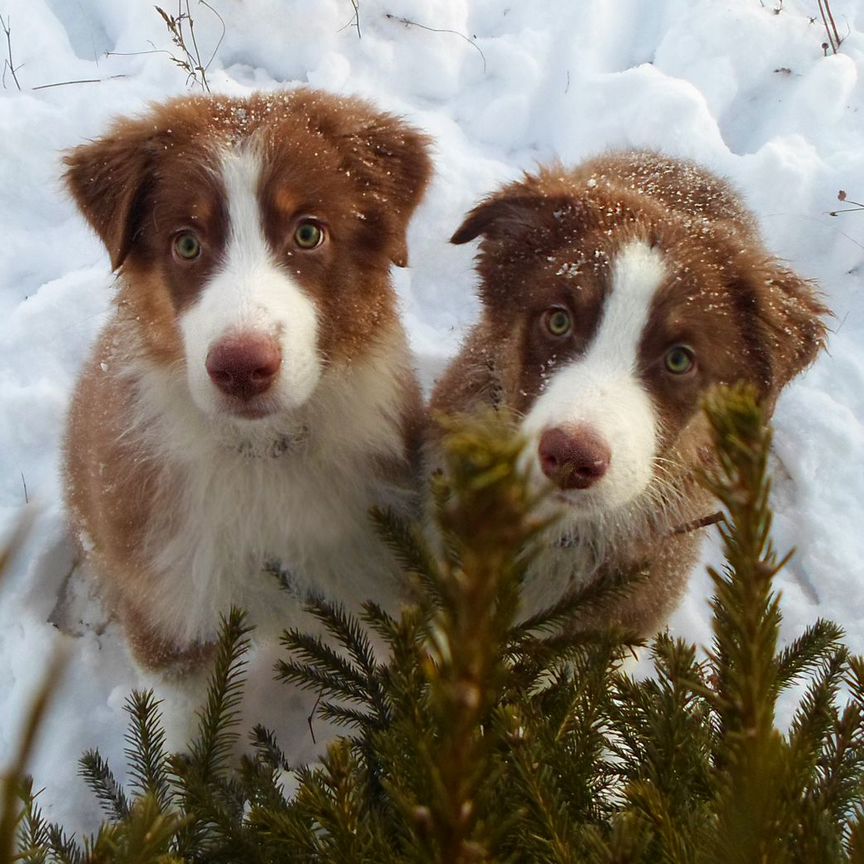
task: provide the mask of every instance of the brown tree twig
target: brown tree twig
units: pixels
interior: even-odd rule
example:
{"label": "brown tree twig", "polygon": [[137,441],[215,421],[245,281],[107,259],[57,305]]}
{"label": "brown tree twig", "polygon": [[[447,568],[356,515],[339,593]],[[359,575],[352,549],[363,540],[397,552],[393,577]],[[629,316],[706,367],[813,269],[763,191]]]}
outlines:
{"label": "brown tree twig", "polygon": [[458,36],[469,44],[480,54],[483,64],[484,75],[487,70],[487,65],[485,55],[480,47],[470,38],[461,32],[445,28],[437,28],[425,25],[402,16],[398,16],[391,13],[385,13],[384,17],[394,22],[400,23],[407,27],[416,27],[430,32],[451,34]]}
{"label": "brown tree twig", "polygon": [[834,54],[838,52],[840,46],[843,40],[839,35],[830,6],[829,0],[817,0],[818,6],[828,38],[828,43]]}
{"label": "brown tree twig", "polygon": [[700,529],[724,521],[725,518],[723,512],[717,511],[715,513],[692,520],[677,527],[670,531],[670,535],[678,535],[688,533],[694,530]]}
{"label": "brown tree twig", "polygon": [[104,55],[106,57],[119,56],[123,57],[128,56],[140,56],[161,53],[171,56],[171,52],[166,49],[160,49],[150,40],[146,41],[151,45],[151,49],[139,51],[125,52],[106,51]]}
{"label": "brown tree twig", "polygon": [[7,69],[11,72],[12,77],[19,92],[23,90],[16,74],[19,67],[15,67],[12,54],[11,37],[11,19],[9,16],[5,21],[0,15],[0,25],[6,37],[7,47],[7,59],[4,59],[3,74],[2,82],[5,89],[5,77]]}
{"label": "brown tree twig", "polygon": [[352,27],[356,30],[358,39],[362,37],[359,14],[359,0],[349,0],[353,8],[353,13],[351,17],[344,25],[339,28],[337,32],[341,32]]}
{"label": "brown tree twig", "polygon": [[[226,33],[226,25],[224,20],[218,11],[206,0],[199,0],[199,4],[205,6],[219,20],[222,30],[219,38],[210,56],[202,70],[202,74],[208,70],[216,56],[221,45],[224,40]],[[188,0],[187,1],[188,8]]]}
{"label": "brown tree twig", "polygon": [[362,38],[359,15],[359,0],[350,0],[352,6],[354,11],[353,22],[357,32],[358,38]]}
{"label": "brown tree twig", "polygon": [[118,74],[109,76],[105,78],[87,79],[78,79],[53,83],[40,85],[30,88],[34,91],[71,85],[93,83],[102,83],[103,81],[126,78],[128,76],[124,74]]}
{"label": "brown tree twig", "polygon": [[[182,52],[182,56],[176,56],[170,52],[167,52],[175,64],[187,73],[187,85],[191,80],[200,84],[203,90],[209,93],[210,89],[206,74],[217,53],[226,33],[226,26],[224,20],[217,10],[206,0],[198,0],[199,5],[203,5],[217,17],[222,27],[222,32],[212,53],[206,63],[203,61],[194,30],[194,18],[191,11],[190,0],[178,0],[176,17],[158,6],[154,7],[168,28],[172,41]],[[187,41],[187,37],[184,31],[184,21],[188,31],[188,37],[191,43],[191,49]]]}
{"label": "brown tree twig", "polygon": [[844,190],[839,190],[837,197],[839,200],[850,204],[854,206],[828,212],[830,216],[836,216],[842,213],[851,212],[856,212],[864,210],[864,203],[858,202],[848,198],[846,193]]}

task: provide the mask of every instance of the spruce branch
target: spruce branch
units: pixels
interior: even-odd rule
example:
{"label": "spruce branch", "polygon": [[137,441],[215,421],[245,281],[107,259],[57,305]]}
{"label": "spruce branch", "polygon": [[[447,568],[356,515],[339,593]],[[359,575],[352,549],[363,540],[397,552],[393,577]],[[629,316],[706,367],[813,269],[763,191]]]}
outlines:
{"label": "spruce branch", "polygon": [[98,750],[88,750],[81,756],[79,772],[100,802],[107,816],[113,820],[122,820],[130,814],[130,804],[124,792],[107,763],[100,754]]}
{"label": "spruce branch", "polygon": [[518,564],[520,554],[545,526],[529,517],[533,505],[527,481],[517,464],[522,445],[499,418],[491,416],[470,425],[452,425],[444,439],[445,473],[451,494],[438,513],[442,533],[455,547],[456,555],[448,555],[443,562],[440,588],[441,606],[435,610],[428,626],[428,658],[423,666],[429,685],[430,708],[439,728],[438,738],[430,743],[428,769],[432,786],[426,807],[437,847],[437,861],[458,863],[489,860],[488,830],[480,820],[477,801],[482,785],[495,775],[489,735],[483,731],[506,683],[505,648],[517,612],[522,574]]}
{"label": "spruce branch", "polygon": [[609,769],[625,783],[623,791],[628,808],[653,830],[655,837],[652,847],[656,856],[660,847],[669,860],[690,860],[697,847],[706,808],[703,802],[712,796],[711,763],[714,738],[707,705],[699,693],[704,682],[702,669],[693,646],[661,634],[652,646],[656,677],[637,682],[622,674],[615,675],[610,710],[612,736],[611,747],[616,757]]}
{"label": "spruce branch", "polygon": [[169,808],[171,797],[168,758],[165,748],[165,732],[159,707],[161,703],[155,696],[152,690],[142,691],[133,691],[126,701],[124,709],[131,719],[126,736],[126,747],[124,751],[129,769],[131,787],[140,796],[151,794],[164,812]]}
{"label": "spruce branch", "polygon": [[356,618],[348,613],[341,604],[319,600],[310,605],[309,610],[317,620],[323,624],[326,629],[346,650],[362,674],[369,678],[374,677],[377,669],[377,664],[368,636]]}
{"label": "spruce branch", "polygon": [[103,825],[95,839],[88,843],[86,864],[100,864],[105,861],[114,864],[184,864],[181,860],[169,854],[179,826],[179,820],[172,814],[163,813],[159,802],[151,795],[145,795],[135,801],[124,820]]}
{"label": "spruce branch", "polygon": [[222,617],[216,659],[209,683],[206,706],[199,713],[198,732],[191,745],[191,759],[187,769],[192,771],[204,782],[215,780],[224,768],[232,747],[238,736],[234,730],[239,721],[239,708],[242,698],[246,662],[245,655],[249,646],[248,634],[252,629],[246,625],[245,613],[233,606],[227,617]]}
{"label": "spruce branch", "polygon": [[632,633],[617,627],[603,624],[603,610],[618,599],[627,595],[646,576],[640,567],[627,571],[609,571],[584,584],[578,584],[547,608],[517,623],[510,631],[506,651],[512,662],[513,682],[517,687],[526,687],[539,678],[546,669],[565,662],[573,662],[575,656],[586,646],[592,644],[607,644],[615,647],[615,661],[619,661],[626,653],[642,643]]}
{"label": "spruce branch", "polygon": [[651,856],[654,835],[649,822],[629,809],[617,816],[612,822],[610,830],[604,831],[594,826],[588,826],[583,834],[586,853],[585,861],[591,864],[636,864],[636,862],[652,864],[659,859]]}
{"label": "spruce branch", "polygon": [[177,834],[177,850],[180,856],[197,857],[216,839],[231,835],[233,822],[242,810],[242,801],[232,800],[225,779],[229,771],[229,759],[233,746],[238,738],[239,708],[242,696],[250,629],[245,622],[245,613],[233,606],[227,617],[222,618],[214,668],[209,681],[206,706],[199,711],[197,732],[190,745],[188,755],[175,755],[169,759],[169,769],[173,784],[179,791],[180,804],[189,817]]}
{"label": "spruce branch", "polygon": [[[546,860],[563,864],[577,864],[580,860],[577,850],[579,845],[571,818],[567,795],[560,787],[551,767],[538,761],[535,754],[524,744],[513,749],[515,773],[530,809],[532,822],[539,822],[538,829],[533,832],[536,860]],[[523,817],[524,822],[530,821]]]}
{"label": "spruce branch", "polygon": [[778,669],[775,657],[780,623],[779,603],[771,581],[784,562],[778,562],[770,538],[771,518],[767,464],[771,435],[753,389],[743,385],[713,394],[704,405],[718,457],[718,473],[706,478],[706,484],[725,507],[728,519],[719,527],[728,564],[722,572],[708,569],[716,592],[712,603],[714,644],[709,654],[710,673],[717,683],[713,701],[719,716],[721,733],[718,755],[721,771],[717,778],[717,820],[711,844],[711,859],[721,862],[783,861],[783,836],[788,830],[788,813],[777,791],[784,783],[784,743],[774,724]]}
{"label": "spruce branch", "polygon": [[[363,729],[382,726],[389,721],[390,710],[382,684],[383,667],[377,661],[369,638],[361,622],[342,607],[319,599],[312,602],[307,609],[336,641],[347,656],[342,654],[318,637],[312,637],[295,629],[286,632],[280,640],[293,656],[290,660],[277,662],[277,677],[318,693],[322,700],[318,710],[321,715],[342,725],[348,725]],[[363,616],[382,623],[393,620],[370,603]],[[339,702],[358,702],[366,711],[356,711],[340,706]]]}
{"label": "spruce branch", "polygon": [[258,761],[277,771],[291,771],[291,766],[283,751],[277,741],[274,732],[260,724],[256,724],[250,734],[250,740],[257,753]]}
{"label": "spruce branch", "polygon": [[658,848],[662,850],[662,860],[671,864],[695,864],[693,851],[694,845],[692,834],[687,830],[689,826],[670,807],[671,801],[655,786],[645,781],[636,781],[628,788],[628,799],[631,805],[647,824],[651,825],[658,842]]}
{"label": "spruce branch", "polygon": [[849,656],[848,665],[848,671],[845,679],[845,683],[849,690],[851,696],[855,703],[864,713],[864,656],[857,655]]}
{"label": "spruce branch", "polygon": [[842,648],[835,650],[810,682],[793,717],[788,735],[793,766],[802,778],[812,779],[820,757],[823,743],[829,738],[839,721],[836,703],[849,652]]}
{"label": "spruce branch", "polygon": [[331,744],[318,771],[306,775],[308,782],[301,786],[297,799],[297,806],[312,816],[321,833],[322,844],[320,861],[353,862],[380,860],[382,850],[377,849],[374,835],[370,828],[368,813],[363,794],[363,783],[357,783],[361,768],[346,741]]}
{"label": "spruce branch", "polygon": [[815,623],[806,629],[804,633],[784,649],[777,658],[776,691],[780,692],[796,682],[803,676],[813,672],[828,654],[836,650],[839,646],[844,634],[842,629],[832,622],[819,618]]}
{"label": "spruce branch", "polygon": [[373,507],[370,512],[370,517],[379,536],[394,555],[404,578],[418,590],[421,598],[424,593],[436,603],[441,601],[438,593],[441,580],[438,561],[430,548],[420,526],[402,519],[392,510]]}
{"label": "spruce branch", "polygon": [[533,638],[542,633],[560,633],[562,629],[572,629],[574,622],[586,622],[596,618],[603,608],[626,596],[645,576],[643,569],[638,567],[628,571],[608,571],[583,584],[578,583],[549,606],[518,622],[513,629],[511,638],[517,643]]}
{"label": "spruce branch", "polygon": [[361,730],[370,730],[381,727],[374,716],[368,713],[326,700],[322,700],[319,704],[317,711],[319,716],[339,727],[350,728]]}
{"label": "spruce branch", "polygon": [[304,689],[310,689],[332,697],[365,704],[370,700],[366,677],[351,660],[343,656],[320,637],[310,635],[293,628],[282,636],[281,643],[296,659],[277,662],[277,678],[296,684]]}
{"label": "spruce branch", "polygon": [[23,805],[18,842],[18,859],[25,864],[45,864],[47,857],[47,847],[49,834],[48,827],[37,801],[38,793],[33,792],[33,779],[26,775],[21,781],[19,795]]}
{"label": "spruce branch", "polygon": [[829,817],[838,835],[842,836],[846,825],[854,810],[864,798],[864,718],[859,705],[849,704],[834,721],[834,726],[826,740],[816,772],[816,784],[812,793],[815,809]]}
{"label": "spruce branch", "polygon": [[57,864],[85,864],[85,854],[78,845],[73,836],[68,836],[60,825],[52,823],[47,826],[48,840],[47,845],[53,862]]}
{"label": "spruce branch", "polygon": [[850,823],[846,848],[850,864],[864,864],[864,804],[859,803],[856,808],[853,818]]}
{"label": "spruce branch", "polygon": [[405,618],[405,611],[403,610],[402,620],[397,620],[379,605],[373,601],[368,600],[363,603],[361,617],[362,621],[378,636],[389,649],[393,648],[395,644],[399,642],[403,623]]}

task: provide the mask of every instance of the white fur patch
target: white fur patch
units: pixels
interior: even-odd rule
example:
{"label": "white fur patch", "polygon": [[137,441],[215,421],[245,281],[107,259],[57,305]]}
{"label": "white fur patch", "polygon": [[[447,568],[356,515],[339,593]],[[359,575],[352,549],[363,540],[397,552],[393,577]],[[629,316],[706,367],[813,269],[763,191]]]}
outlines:
{"label": "white fur patch", "polygon": [[275,411],[297,408],[311,396],[321,376],[322,365],[317,348],[318,316],[316,305],[287,273],[275,263],[263,232],[257,192],[262,168],[260,155],[253,146],[226,152],[220,165],[226,192],[229,223],[224,262],[213,274],[193,305],[180,316],[180,324],[183,337],[189,388],[198,407],[211,417],[225,412],[223,396],[210,379],[205,364],[208,353],[221,339],[236,333],[257,334],[275,339],[281,347],[282,364],[276,380],[265,396],[268,409]]}
{"label": "white fur patch", "polygon": [[379,459],[402,459],[404,447],[401,429],[403,378],[410,360],[401,334],[390,335],[371,347],[365,361],[325,372],[312,399],[292,413],[246,424],[243,434],[228,420],[214,422],[190,403],[183,373],[141,361],[128,369],[137,396],[134,424],[126,435],[138,445],[140,456],[157,467],[156,487],[147,491],[159,502],[149,532],[147,555],[152,565],[148,611],[165,636],[180,644],[210,640],[217,634],[218,616],[234,604],[245,608],[260,631],[273,633],[298,623],[302,604],[284,593],[263,569],[272,560],[290,572],[298,599],[316,592],[355,608],[367,598],[392,606],[399,593],[394,562],[373,529],[367,512],[374,503],[406,512],[412,497],[405,487],[387,484],[375,470]]}
{"label": "white fur patch", "polygon": [[665,279],[666,271],[661,253],[642,242],[635,242],[622,249],[612,264],[611,286],[597,332],[584,355],[556,372],[523,421],[522,431],[528,443],[525,452],[538,483],[544,482],[537,456],[539,440],[544,430],[559,427],[588,427],[605,441],[612,453],[607,473],[589,489],[561,493],[572,505],[575,519],[605,515],[628,504],[646,490],[653,476],[658,420],[649,395],[638,376],[638,352],[655,293]]}

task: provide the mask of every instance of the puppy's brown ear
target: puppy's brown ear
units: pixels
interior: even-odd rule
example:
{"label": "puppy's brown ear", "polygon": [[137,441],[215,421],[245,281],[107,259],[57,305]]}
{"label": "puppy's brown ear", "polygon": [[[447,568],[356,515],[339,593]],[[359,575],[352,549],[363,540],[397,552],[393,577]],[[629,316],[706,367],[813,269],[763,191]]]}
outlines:
{"label": "puppy's brown ear", "polygon": [[525,189],[515,192],[505,190],[484,200],[470,211],[463,222],[450,239],[451,243],[458,245],[471,241],[481,235],[492,240],[508,238],[513,239],[541,226],[543,221],[542,215],[549,203],[539,194],[526,193]]}
{"label": "puppy's brown ear", "polygon": [[798,276],[775,259],[746,261],[734,289],[736,303],[746,312],[747,307],[755,311],[761,330],[760,334],[751,333],[751,347],[759,368],[757,376],[759,385],[772,405],[782,388],[814,361],[826,343],[827,328],[823,319],[830,315],[830,311],[820,300],[815,284]]}
{"label": "puppy's brown ear", "polygon": [[387,236],[388,255],[394,264],[403,268],[408,265],[407,229],[411,216],[422,198],[431,177],[433,168],[429,153],[431,142],[429,138],[397,118],[375,112],[369,122],[343,139],[343,146],[347,147],[346,166],[359,181],[364,202],[373,205],[379,230],[383,230]]}
{"label": "puppy's brown ear", "polygon": [[102,138],[73,149],[63,158],[67,168],[64,176],[67,186],[81,211],[100,237],[109,252],[112,269],[117,270],[123,263],[129,252],[140,221],[140,207],[150,171],[152,149],[149,145],[154,133],[152,125],[137,121],[124,120],[115,124],[111,132]]}

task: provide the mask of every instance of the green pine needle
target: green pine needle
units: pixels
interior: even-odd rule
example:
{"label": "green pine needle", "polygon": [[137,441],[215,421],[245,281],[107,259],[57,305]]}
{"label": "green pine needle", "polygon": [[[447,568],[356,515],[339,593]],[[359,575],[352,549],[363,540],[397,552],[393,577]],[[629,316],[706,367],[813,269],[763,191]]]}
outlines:
{"label": "green pine needle", "polygon": [[130,804],[124,792],[107,763],[97,750],[88,750],[81,758],[79,772],[99,800],[106,814],[113,820],[121,820],[128,816],[130,811]]}
{"label": "green pine needle", "polygon": [[165,733],[159,708],[160,701],[156,699],[152,690],[142,692],[134,690],[123,707],[130,719],[124,752],[129,767],[130,785],[138,796],[152,795],[163,811],[168,809],[171,799],[168,759],[165,749]]}

